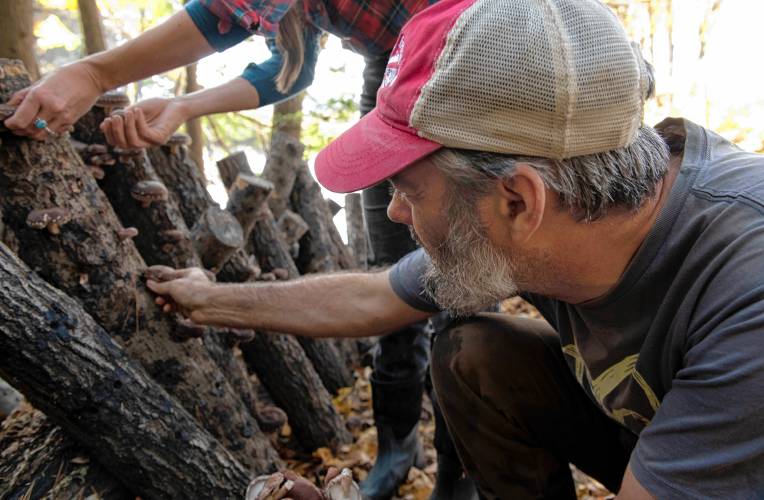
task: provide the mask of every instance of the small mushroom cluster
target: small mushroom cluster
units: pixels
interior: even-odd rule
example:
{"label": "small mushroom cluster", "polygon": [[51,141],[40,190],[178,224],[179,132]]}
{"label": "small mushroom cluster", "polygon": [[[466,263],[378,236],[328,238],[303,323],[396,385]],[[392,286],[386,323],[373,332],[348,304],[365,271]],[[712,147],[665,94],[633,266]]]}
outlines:
{"label": "small mushroom cluster", "polygon": [[137,183],[131,188],[131,196],[140,202],[143,208],[148,208],[153,203],[166,201],[168,197],[168,192],[165,186],[161,182],[152,180],[145,180]]}
{"label": "small mushroom cluster", "polygon": [[73,147],[79,155],[95,179],[100,180],[104,178],[105,174],[103,167],[115,165],[116,161],[115,157],[110,153],[108,147],[102,144],[87,144],[74,140],[70,140]]}
{"label": "small mushroom cluster", "polygon": [[191,139],[188,135],[180,133],[174,133],[168,140],[166,144],[170,149],[172,155],[178,155],[182,150],[183,146],[187,146],[191,144]]}
{"label": "small mushroom cluster", "polygon": [[352,473],[349,468],[344,468],[339,474],[328,482],[322,490],[317,487],[307,480],[290,471],[276,473],[257,477],[249,485],[245,496],[246,500],[279,500],[283,498],[321,498],[329,500],[361,500],[362,496],[359,487],[352,477]]}
{"label": "small mushroom cluster", "polygon": [[96,101],[94,106],[104,108],[106,115],[110,115],[114,110],[123,108],[129,105],[130,101],[126,93],[110,91],[100,96]]}
{"label": "small mushroom cluster", "polygon": [[32,210],[28,215],[26,221],[27,225],[35,229],[47,229],[50,234],[56,235],[60,234],[60,227],[71,220],[71,215],[68,209],[60,207],[52,207],[54,208]]}

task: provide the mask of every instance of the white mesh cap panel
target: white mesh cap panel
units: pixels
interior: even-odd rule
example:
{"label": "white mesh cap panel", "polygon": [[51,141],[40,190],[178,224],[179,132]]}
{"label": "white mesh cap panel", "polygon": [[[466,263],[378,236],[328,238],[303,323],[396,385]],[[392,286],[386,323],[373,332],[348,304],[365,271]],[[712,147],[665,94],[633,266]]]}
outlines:
{"label": "white mesh cap panel", "polygon": [[436,64],[434,75],[423,88],[411,114],[411,124],[422,136],[447,146],[545,157],[559,159],[615,149],[629,144],[642,120],[643,86],[639,62],[614,14],[596,0],[478,0],[457,21]]}

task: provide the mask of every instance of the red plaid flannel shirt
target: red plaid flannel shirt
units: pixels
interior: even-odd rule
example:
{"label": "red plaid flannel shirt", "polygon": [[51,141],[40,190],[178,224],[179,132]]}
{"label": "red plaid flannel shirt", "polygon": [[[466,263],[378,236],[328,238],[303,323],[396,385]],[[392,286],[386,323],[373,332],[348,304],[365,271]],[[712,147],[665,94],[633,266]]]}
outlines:
{"label": "red plaid flannel shirt", "polygon": [[[318,28],[341,38],[345,46],[363,55],[382,55],[391,50],[402,27],[412,16],[438,0],[303,0],[306,18],[309,23]],[[233,22],[250,31],[268,37],[274,37],[278,29],[278,22],[296,0],[200,0],[221,22],[218,28],[224,33]]]}

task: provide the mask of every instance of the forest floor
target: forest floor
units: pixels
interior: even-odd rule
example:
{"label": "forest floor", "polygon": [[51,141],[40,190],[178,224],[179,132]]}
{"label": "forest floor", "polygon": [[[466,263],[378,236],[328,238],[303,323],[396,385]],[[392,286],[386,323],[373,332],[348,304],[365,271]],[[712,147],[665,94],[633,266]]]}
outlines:
{"label": "forest floor", "polygon": [[[334,400],[335,406],[345,418],[354,437],[353,443],[342,447],[336,455],[327,448],[317,450],[310,456],[301,455],[287,447],[290,432],[287,424],[279,437],[280,451],[292,469],[299,473],[316,481],[318,477],[322,477],[330,466],[341,468],[348,467],[353,471],[354,477],[358,483],[364,479],[373,465],[376,452],[376,430],[373,425],[373,415],[371,407],[371,391],[369,380],[371,368],[358,369],[355,387],[343,389]],[[426,500],[433,489],[436,471],[436,453],[433,445],[434,429],[434,421],[430,399],[425,396],[420,422],[419,431],[424,446],[427,465],[423,469],[413,468],[409,471],[408,479],[399,489],[397,499],[408,500]],[[579,500],[604,500],[613,496],[604,486],[572,467]],[[538,317],[538,312],[531,306],[518,298],[504,302],[502,309],[506,312],[521,316]]]}

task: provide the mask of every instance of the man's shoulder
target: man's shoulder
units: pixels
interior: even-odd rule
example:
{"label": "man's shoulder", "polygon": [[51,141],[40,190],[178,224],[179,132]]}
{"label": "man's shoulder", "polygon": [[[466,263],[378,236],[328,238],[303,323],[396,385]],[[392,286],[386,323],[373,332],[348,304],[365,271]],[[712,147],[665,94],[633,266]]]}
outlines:
{"label": "man's shoulder", "polygon": [[[682,120],[686,133],[684,152],[683,170],[696,173],[690,189],[693,194],[708,200],[728,202],[736,201],[744,203],[759,211],[764,211],[764,155],[744,150],[713,131],[702,127],[687,120]],[[674,118],[661,123],[658,128],[668,122],[675,127],[678,123]]]}

